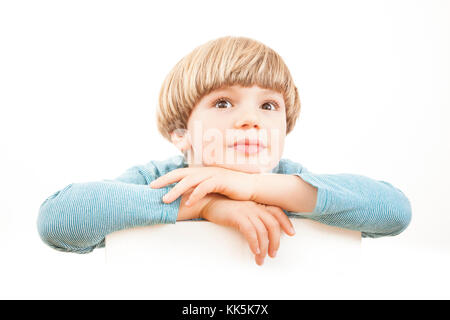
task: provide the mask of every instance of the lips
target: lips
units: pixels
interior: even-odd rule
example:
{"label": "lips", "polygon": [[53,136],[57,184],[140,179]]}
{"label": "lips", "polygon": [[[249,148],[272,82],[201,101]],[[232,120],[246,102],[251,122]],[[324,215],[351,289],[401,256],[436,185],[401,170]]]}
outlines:
{"label": "lips", "polygon": [[264,148],[266,147],[264,143],[260,140],[254,139],[245,138],[243,139],[238,140],[232,145],[235,147],[240,146],[238,145],[253,146]]}
{"label": "lips", "polygon": [[266,147],[264,143],[260,140],[255,139],[251,139],[245,138],[246,139],[241,139],[235,142],[231,147],[235,147],[233,148],[238,152],[245,153],[246,155],[259,153],[262,150]]}

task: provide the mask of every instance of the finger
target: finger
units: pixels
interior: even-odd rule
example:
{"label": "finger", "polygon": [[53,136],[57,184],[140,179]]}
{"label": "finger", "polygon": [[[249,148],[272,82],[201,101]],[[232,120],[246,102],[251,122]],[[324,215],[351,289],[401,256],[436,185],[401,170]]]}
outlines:
{"label": "finger", "polygon": [[207,176],[203,174],[204,175],[190,175],[184,178],[173,187],[169,192],[164,195],[163,200],[165,203],[169,203],[175,200],[181,195],[191,188],[196,187],[199,183],[205,179],[207,179]]}
{"label": "finger", "polygon": [[261,253],[255,257],[257,264],[262,265],[264,261],[265,256],[267,255],[269,239],[268,241],[268,233],[265,226],[258,216],[254,215],[250,215],[249,218],[255,227],[257,232],[260,251]]}
{"label": "finger", "polygon": [[243,234],[247,241],[252,252],[256,255],[260,254],[260,252],[257,233],[255,228],[251,221],[245,216],[243,216],[243,218],[239,220],[238,230]]}
{"label": "finger", "polygon": [[168,173],[154,180],[150,183],[150,187],[155,188],[160,188],[172,183],[174,183],[182,179],[189,174],[192,173],[192,168],[180,168],[171,171]]}
{"label": "finger", "polygon": [[188,205],[190,206],[201,199],[205,196],[210,193],[218,192],[219,187],[217,179],[211,178],[204,180],[200,182],[191,194],[188,200]]}
{"label": "finger", "polygon": [[295,230],[291,221],[281,208],[274,206],[266,206],[266,208],[275,217],[286,234],[288,234],[291,236],[295,235]]}
{"label": "finger", "polygon": [[280,225],[276,219],[272,216],[270,212],[263,210],[259,216],[260,220],[264,223],[265,226],[268,231],[269,245],[269,255],[273,258],[275,257],[280,245],[281,230]]}

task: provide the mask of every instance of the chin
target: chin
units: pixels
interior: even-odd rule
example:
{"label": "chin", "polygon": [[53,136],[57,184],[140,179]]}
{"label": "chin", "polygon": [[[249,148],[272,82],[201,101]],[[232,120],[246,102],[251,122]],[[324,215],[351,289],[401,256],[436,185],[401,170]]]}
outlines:
{"label": "chin", "polygon": [[253,155],[233,154],[232,153],[232,157],[222,156],[226,153],[220,154],[216,154],[213,152],[206,155],[204,154],[202,158],[202,166],[211,166],[220,167],[232,170],[248,173],[270,173],[273,168],[276,167],[279,161],[278,157],[272,157],[269,153]]}
{"label": "chin", "polygon": [[248,173],[270,173],[271,171],[276,165],[271,163],[268,165],[255,164],[247,163],[235,163],[231,164],[209,164],[206,166],[214,166],[232,170],[237,171]]}
{"label": "chin", "polygon": [[264,169],[256,165],[237,164],[233,165],[223,165],[222,167],[236,171],[238,171],[248,173],[260,173],[264,172]]}

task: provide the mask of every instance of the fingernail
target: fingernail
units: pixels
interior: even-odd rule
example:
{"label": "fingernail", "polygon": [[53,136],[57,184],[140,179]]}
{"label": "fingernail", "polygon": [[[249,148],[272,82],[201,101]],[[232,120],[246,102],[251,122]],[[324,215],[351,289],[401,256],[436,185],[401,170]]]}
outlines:
{"label": "fingernail", "polygon": [[188,199],[185,203],[186,206],[189,206],[190,205],[190,201]]}
{"label": "fingernail", "polygon": [[273,257],[276,257],[277,251],[276,249],[274,252],[273,250]]}
{"label": "fingernail", "polygon": [[259,248],[256,249],[256,254],[260,254],[261,253]]}
{"label": "fingernail", "polygon": [[295,231],[291,226],[290,231],[292,235],[295,235]]}

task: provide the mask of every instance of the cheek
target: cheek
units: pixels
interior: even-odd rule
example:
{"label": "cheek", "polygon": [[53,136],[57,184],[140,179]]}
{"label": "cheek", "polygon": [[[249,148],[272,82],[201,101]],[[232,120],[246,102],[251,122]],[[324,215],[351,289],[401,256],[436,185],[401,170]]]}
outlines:
{"label": "cheek", "polygon": [[197,122],[197,125],[193,124],[190,128],[191,144],[194,154],[196,160],[201,162],[204,165],[212,165],[219,164],[223,158],[225,141],[225,137],[223,131],[216,127],[213,123]]}
{"label": "cheek", "polygon": [[286,134],[286,126],[285,122],[277,122],[270,130],[269,134],[270,144],[270,148],[271,158],[275,159],[276,158],[280,159],[283,153]]}
{"label": "cheek", "polygon": [[204,132],[203,141],[203,146],[202,154],[203,160],[206,165],[211,165],[218,164],[222,163],[224,155],[224,147],[225,143],[224,141],[224,137],[221,131],[216,128],[210,128]]}
{"label": "cheek", "polygon": [[270,145],[270,157],[273,159],[280,159],[282,155],[284,148],[284,140],[285,142],[284,136],[282,132],[277,131],[277,134],[271,136]]}

